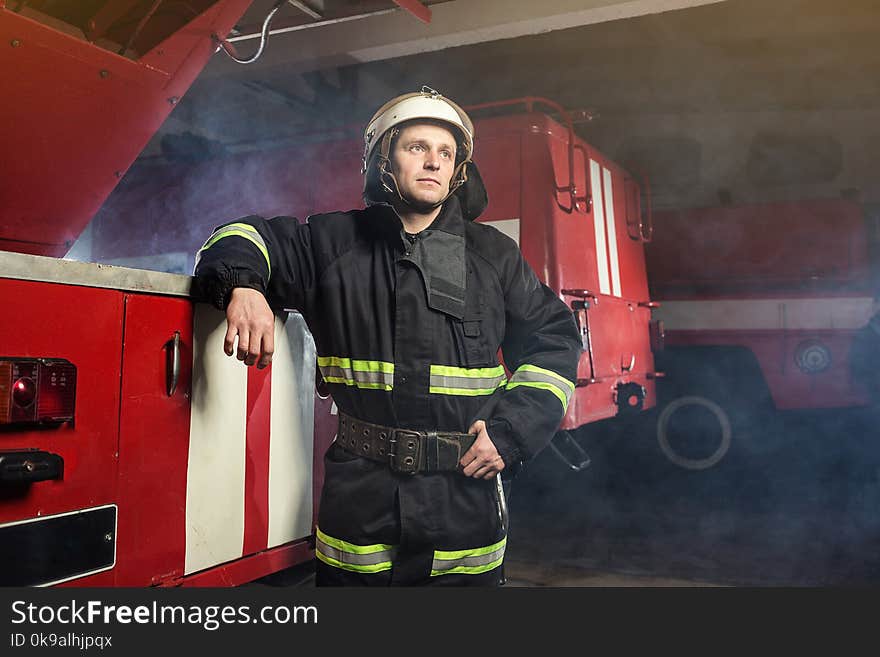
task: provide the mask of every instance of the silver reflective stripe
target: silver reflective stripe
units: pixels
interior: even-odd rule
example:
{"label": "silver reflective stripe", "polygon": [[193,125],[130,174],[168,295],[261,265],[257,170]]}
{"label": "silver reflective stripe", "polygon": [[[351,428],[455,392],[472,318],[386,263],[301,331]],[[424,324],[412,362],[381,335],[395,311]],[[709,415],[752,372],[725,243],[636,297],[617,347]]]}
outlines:
{"label": "silver reflective stripe", "polygon": [[430,372],[429,392],[435,394],[458,395],[466,396],[489,395],[506,383],[506,374],[502,366],[483,368],[464,368],[452,366],[431,365]]}
{"label": "silver reflective stripe", "polygon": [[393,550],[377,552],[369,554],[355,554],[336,549],[318,540],[318,548],[323,555],[344,563],[360,566],[367,566],[379,564],[393,560],[394,554]]}
{"label": "silver reflective stripe", "polygon": [[359,383],[384,383],[390,385],[393,381],[393,376],[382,372],[367,372],[357,371],[352,369],[333,366],[321,367],[321,372],[325,379],[336,378],[340,378]]}
{"label": "silver reflective stripe", "polygon": [[475,378],[431,375],[430,382],[431,386],[468,389],[497,388],[504,384],[507,377],[503,374],[499,376],[488,378]]}
{"label": "silver reflective stripe", "polygon": [[355,572],[368,573],[375,573],[390,570],[396,551],[396,547],[386,544],[364,545],[356,545],[328,536],[318,528],[316,535],[316,557],[323,562],[335,567]]}
{"label": "silver reflective stripe", "polygon": [[324,379],[327,383],[338,383],[361,388],[385,390],[393,390],[394,364],[382,361],[353,360],[345,357],[327,356],[318,356],[318,362],[319,368]]}
{"label": "silver reflective stripe", "polygon": [[435,551],[432,566],[431,576],[436,576],[448,574],[477,574],[489,571],[501,565],[504,556],[506,545],[506,537],[500,541],[490,546],[468,550],[452,551]]}
{"label": "silver reflective stripe", "polygon": [[574,391],[574,384],[555,372],[526,363],[516,370],[507,385],[507,389],[523,386],[547,390],[556,396],[560,400],[565,410]]}

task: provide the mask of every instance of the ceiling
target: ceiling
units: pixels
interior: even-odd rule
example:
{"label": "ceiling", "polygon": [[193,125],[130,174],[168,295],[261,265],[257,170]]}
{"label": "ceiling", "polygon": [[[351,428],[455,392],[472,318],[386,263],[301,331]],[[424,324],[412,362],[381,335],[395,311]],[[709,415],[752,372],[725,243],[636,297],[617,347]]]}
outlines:
{"label": "ceiling", "polygon": [[[261,60],[242,67],[218,53],[141,156],[142,165],[178,156],[185,137],[196,135],[215,152],[271,147],[299,135],[348,124],[363,124],[388,97],[429,85],[464,105],[527,95],[545,96],[572,110],[585,110],[575,128],[584,138],[616,160],[649,176],[656,206],[674,208],[745,202],[855,196],[870,204],[880,204],[880,179],[874,174],[880,160],[880,11],[875,0],[773,0],[729,0],[711,3],[655,0],[533,3],[453,0],[430,3],[431,24],[424,24],[389,1],[308,1],[320,19],[287,4],[272,25],[295,30],[271,35]],[[237,36],[258,33],[272,2],[257,1],[238,24]],[[242,57],[256,51],[258,38],[234,42]],[[337,22],[367,12],[375,16]]]}

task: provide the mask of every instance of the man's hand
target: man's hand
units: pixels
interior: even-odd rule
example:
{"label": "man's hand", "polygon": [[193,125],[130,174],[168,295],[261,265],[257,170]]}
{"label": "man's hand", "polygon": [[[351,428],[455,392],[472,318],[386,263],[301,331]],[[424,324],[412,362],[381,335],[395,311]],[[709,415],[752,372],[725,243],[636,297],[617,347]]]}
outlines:
{"label": "man's hand", "polygon": [[233,355],[235,337],[238,336],[237,359],[243,361],[248,366],[256,364],[259,369],[265,368],[271,361],[274,350],[274,315],[262,293],[251,288],[234,288],[226,310],[227,328],[224,344],[224,351],[229,356]]}
{"label": "man's hand", "polygon": [[491,479],[504,469],[505,464],[487,433],[485,420],[478,420],[469,428],[468,433],[477,435],[475,442],[461,459],[460,463],[463,467],[463,474],[470,477],[487,479]]}

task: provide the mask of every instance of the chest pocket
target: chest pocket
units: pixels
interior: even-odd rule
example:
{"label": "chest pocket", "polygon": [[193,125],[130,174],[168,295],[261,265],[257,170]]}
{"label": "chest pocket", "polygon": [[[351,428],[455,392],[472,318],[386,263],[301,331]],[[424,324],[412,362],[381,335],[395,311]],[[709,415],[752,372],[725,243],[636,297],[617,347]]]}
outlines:
{"label": "chest pocket", "polygon": [[475,279],[471,278],[467,292],[464,317],[460,320],[448,316],[455,347],[455,352],[462,366],[471,368],[478,367],[495,366],[498,362],[496,356],[498,349],[494,336],[497,331],[493,329],[493,320],[496,314],[488,307],[489,300],[485,291],[472,283]]}
{"label": "chest pocket", "polygon": [[455,328],[460,337],[461,350],[460,354],[464,363],[469,367],[493,364],[492,355],[488,347],[487,337],[482,326],[483,320],[479,318],[473,319],[465,319],[460,322],[455,322]]}
{"label": "chest pocket", "polygon": [[459,321],[453,319],[452,324],[458,351],[458,355],[463,365],[467,367],[480,367],[496,364],[495,353],[498,349],[491,349],[491,328],[489,316],[486,312],[486,297],[481,291],[475,293],[469,289],[464,318]]}

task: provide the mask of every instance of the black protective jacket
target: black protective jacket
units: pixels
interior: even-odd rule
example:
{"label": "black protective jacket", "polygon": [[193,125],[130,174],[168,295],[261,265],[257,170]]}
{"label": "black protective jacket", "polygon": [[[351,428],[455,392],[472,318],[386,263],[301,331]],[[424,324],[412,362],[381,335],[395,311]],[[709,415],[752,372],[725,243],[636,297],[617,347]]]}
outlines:
{"label": "black protective jacket", "polygon": [[[265,220],[254,215],[217,228],[202,250],[195,271],[203,296],[223,310],[233,286],[258,288],[273,308],[300,310],[314,337],[321,371],[339,409],[366,422],[407,428],[466,432],[475,419],[486,420],[489,435],[510,471],[548,445],[561,420],[573,390],[582,343],[569,308],[535,276],[514,241],[492,227],[473,222],[475,213],[457,195],[449,197],[437,219],[412,241],[404,234],[399,217],[390,205],[377,204],[361,210],[311,216],[305,225],[288,216]],[[330,451],[319,523],[331,546],[414,543],[430,553],[431,549],[460,550],[498,542],[499,523],[486,521],[496,515],[491,483],[447,473],[406,478],[375,462]],[[398,509],[402,523],[387,517],[386,507]],[[511,376],[509,380],[498,358],[500,349]],[[348,498],[346,505],[329,499],[332,487],[333,498]]]}

